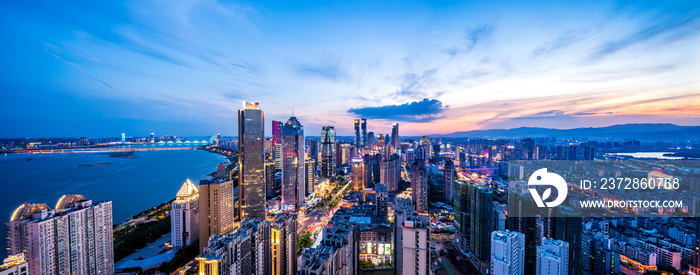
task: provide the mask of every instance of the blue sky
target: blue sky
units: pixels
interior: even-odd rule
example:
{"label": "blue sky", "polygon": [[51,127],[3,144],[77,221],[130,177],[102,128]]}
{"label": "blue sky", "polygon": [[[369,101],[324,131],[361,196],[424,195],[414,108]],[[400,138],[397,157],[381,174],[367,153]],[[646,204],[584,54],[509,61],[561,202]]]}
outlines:
{"label": "blue sky", "polygon": [[351,135],[353,117],[368,117],[370,131],[389,134],[392,122],[400,122],[403,135],[446,133],[468,130],[528,126],[563,128],[604,126],[621,123],[664,122],[686,125],[700,124],[700,1],[629,2],[577,1],[450,2],[374,1],[263,2],[205,1],[6,1],[0,4],[0,40],[4,54],[0,84],[3,125],[0,137],[79,136],[144,136],[154,131],[158,135],[235,135],[237,111],[245,100],[259,102],[266,115],[267,133],[272,120],[287,120],[293,111],[305,127],[307,135],[319,135],[322,125],[334,125],[340,135]]}

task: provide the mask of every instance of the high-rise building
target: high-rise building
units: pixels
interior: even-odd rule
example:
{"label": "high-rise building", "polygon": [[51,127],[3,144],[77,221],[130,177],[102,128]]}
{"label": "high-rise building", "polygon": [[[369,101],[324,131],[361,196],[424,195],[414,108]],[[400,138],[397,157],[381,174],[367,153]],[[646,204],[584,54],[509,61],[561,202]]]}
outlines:
{"label": "high-rise building", "polygon": [[491,234],[494,228],[493,194],[491,189],[487,187],[476,185],[469,185],[468,190],[470,207],[471,211],[470,216],[470,241],[469,245],[471,252],[482,262],[476,265],[483,271],[485,265],[488,269],[488,262],[490,258],[491,248]]}
{"label": "high-rise building", "polygon": [[358,240],[356,230],[351,226],[347,227],[342,227],[324,228],[322,237],[319,247],[305,249],[302,255],[301,265],[297,274],[302,275],[314,275],[318,274],[333,275],[342,275],[355,274],[359,273],[358,266],[359,261],[357,257],[359,252],[357,248]]}
{"label": "high-rise building", "polygon": [[366,173],[365,164],[362,158],[357,157],[352,159],[351,164],[351,185],[353,191],[362,191],[365,187]]}
{"label": "high-rise building", "polygon": [[126,133],[122,133],[121,136],[121,143],[124,144],[125,144],[126,141],[125,134]]}
{"label": "high-rise building", "polygon": [[344,163],[344,145],[346,145],[347,144],[336,143],[334,147],[335,147],[335,154],[334,158],[335,168],[337,168],[343,165]]}
{"label": "high-rise building", "polygon": [[365,118],[361,118],[361,146],[357,149],[365,148],[367,144],[367,121]]}
{"label": "high-rise building", "polygon": [[360,119],[354,119],[354,132],[355,136],[354,141],[354,146],[357,148],[361,148],[362,144],[361,132]]}
{"label": "high-rise building", "polygon": [[428,211],[428,171],[426,166],[426,162],[420,160],[416,160],[413,164],[411,168],[411,178],[412,198],[412,202],[415,207],[415,211],[423,213]]}
{"label": "high-rise building", "polygon": [[208,241],[204,249],[203,253],[195,258],[198,263],[198,274],[208,275],[231,274],[269,274],[270,266],[269,262],[270,258],[270,241],[269,237],[270,231],[270,222],[262,219],[246,219],[241,222],[240,227],[232,233],[228,234],[212,236]]}
{"label": "high-rise building", "polygon": [[427,214],[422,214],[414,213],[402,214],[396,213],[396,243],[395,247],[396,251],[396,274],[416,274],[425,275],[430,274],[430,264],[431,260],[430,249],[430,216]]}
{"label": "high-rise building", "polygon": [[177,248],[188,246],[198,242],[199,238],[199,196],[197,188],[188,178],[177,193],[175,201],[172,202],[171,207],[171,244]]}
{"label": "high-rise building", "polygon": [[399,149],[401,148],[399,132],[399,124],[397,123],[393,123],[392,128],[391,139],[392,137],[392,145],[395,149]]}
{"label": "high-rise building", "polygon": [[455,170],[454,163],[451,158],[446,158],[443,171],[444,175],[443,187],[443,191],[445,202],[450,203],[451,205],[453,198],[453,194],[455,175]]}
{"label": "high-rise building", "polygon": [[373,150],[375,145],[376,145],[375,141],[375,137],[374,132],[368,132],[367,135],[367,141],[366,148],[369,150]]}
{"label": "high-rise building", "polygon": [[245,102],[244,109],[239,110],[238,115],[238,132],[239,146],[238,150],[239,178],[238,192],[239,204],[239,214],[241,219],[250,218],[265,218],[265,200],[266,196],[265,185],[264,158],[263,144],[264,140],[264,112],[259,109],[258,103]]}
{"label": "high-rise building", "polygon": [[306,160],[305,165],[306,165],[305,169],[306,195],[307,196],[315,192],[315,184],[316,180],[315,175],[315,161],[313,160]]}
{"label": "high-rise building", "polygon": [[[551,220],[551,231],[552,233],[550,237],[557,240],[561,240],[567,242],[569,247],[568,254],[567,274],[572,275],[578,275],[583,274],[581,266],[582,259],[579,255],[581,251],[581,245],[583,230],[583,219],[580,217],[576,217],[572,214],[558,213]],[[555,208],[554,211],[565,211],[560,208]]]}
{"label": "high-rise building", "polygon": [[265,175],[266,195],[266,199],[270,199],[276,196],[278,190],[276,190],[275,177],[276,172],[275,163],[271,161],[267,161],[269,162],[265,162]]}
{"label": "high-rise building", "polygon": [[389,196],[386,184],[381,184],[381,183],[375,185],[375,202],[376,212],[375,210],[376,215],[381,216],[387,216],[388,212],[388,204]]}
{"label": "high-rise building", "polygon": [[113,274],[114,263],[112,219],[112,201],[103,201],[94,203],[80,195],[64,195],[59,200],[54,210],[50,210],[46,204],[23,204],[14,211],[7,226],[8,238],[8,255],[22,254],[26,256],[29,274]]}
{"label": "high-rise building", "polygon": [[270,260],[271,266],[270,271],[272,275],[294,275],[297,271],[297,236],[296,232],[297,228],[297,221],[295,216],[291,215],[277,215],[274,219],[270,226]]}
{"label": "high-rise building", "polygon": [[455,228],[455,239],[458,247],[463,251],[467,251],[470,238],[470,223],[469,194],[469,187],[470,183],[460,180],[456,182],[453,199],[454,213],[454,218],[453,225]]}
{"label": "high-rise building", "polygon": [[308,142],[308,155],[307,159],[310,159],[314,161],[314,163],[318,163],[318,141],[314,139],[310,139]]}
{"label": "high-rise building", "polygon": [[525,237],[522,233],[507,231],[495,231],[491,233],[491,248],[490,253],[491,275],[520,275],[524,274],[524,259]]}
{"label": "high-rise building", "polygon": [[537,266],[536,271],[538,275],[566,275],[568,271],[568,266],[569,244],[563,241],[551,239],[544,239],[542,245],[537,247]]}
{"label": "high-rise building", "polygon": [[335,145],[336,143],[335,130],[333,126],[324,126],[322,130],[321,137],[321,177],[332,179],[335,175],[335,169],[336,165],[335,160]]}
{"label": "high-rise building", "polygon": [[380,182],[386,184],[389,192],[397,192],[398,188],[399,181],[401,180],[401,160],[399,155],[393,154],[388,158],[381,161],[380,168]]}
{"label": "high-rise building", "polygon": [[380,182],[380,170],[381,172],[380,166],[382,159],[382,155],[378,154],[365,154],[363,158],[365,165],[365,178],[366,176],[365,184],[365,188],[372,188],[374,184]]}
{"label": "high-rise building", "polygon": [[273,160],[275,164],[276,172],[281,172],[282,168],[282,150],[281,135],[280,131],[283,124],[282,122],[273,120],[272,123],[272,132]]}
{"label": "high-rise building", "polygon": [[25,254],[23,253],[19,253],[21,254],[11,255],[4,259],[2,265],[0,265],[0,275],[29,275],[29,269]]}
{"label": "high-rise building", "polygon": [[211,180],[201,180],[199,186],[199,235],[200,253],[207,245],[207,241],[210,236],[225,234],[232,232],[234,227],[234,208],[233,181]]}
{"label": "high-rise building", "polygon": [[[421,158],[427,161],[428,160],[432,157],[433,153],[433,147],[429,137],[427,136],[422,136],[419,145],[425,147],[423,151],[420,153],[422,153]],[[420,158],[419,157],[418,153],[416,158]]]}
{"label": "high-rise building", "polygon": [[296,211],[298,207],[305,203],[306,192],[305,153],[305,142],[303,126],[295,117],[291,117],[286,123],[280,126],[282,149],[282,193],[281,208],[290,211]]}

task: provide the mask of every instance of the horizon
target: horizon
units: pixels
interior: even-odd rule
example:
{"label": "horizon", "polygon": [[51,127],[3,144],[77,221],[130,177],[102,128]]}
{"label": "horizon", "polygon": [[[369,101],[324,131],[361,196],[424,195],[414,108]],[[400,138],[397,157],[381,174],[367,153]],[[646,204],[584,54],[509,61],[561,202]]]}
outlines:
{"label": "horizon", "polygon": [[[619,124],[597,127],[558,128],[534,127],[524,126],[506,129],[502,128],[457,131],[448,133],[440,134],[414,135],[400,135],[401,138],[412,137],[422,137],[420,136],[455,138],[469,138],[469,136],[463,136],[449,137],[445,135],[455,134],[464,132],[481,131],[507,131],[528,128],[533,128],[551,130],[563,130],[596,129],[620,126],[641,125],[665,125],[683,127],[700,127],[700,125],[682,125],[670,123],[627,123],[623,124]],[[56,138],[120,138],[119,134],[114,136],[51,136],[29,137],[0,137],[0,139],[33,139]],[[173,135],[168,134],[164,135],[155,135],[155,137],[172,136],[182,138],[203,138],[215,136],[217,134],[209,135],[196,134],[194,135]],[[142,135],[126,135],[127,138],[138,138],[149,137],[150,133],[140,136]],[[221,137],[232,138],[237,138],[237,135],[221,135]],[[354,138],[354,135],[336,135],[336,137],[341,137]],[[320,137],[320,135],[305,135],[305,137]],[[526,138],[529,136],[526,135],[521,138]],[[265,138],[271,138],[271,136],[265,136]],[[383,133],[374,133],[378,135]],[[482,138],[481,136],[473,138]],[[534,137],[542,137],[540,136],[531,136]],[[505,138],[509,140],[513,138]]]}
{"label": "horizon", "polygon": [[[352,118],[366,117],[369,121],[368,129],[377,133],[390,133],[391,123],[398,122],[404,135],[414,136],[446,134],[461,131],[538,127],[558,129],[607,126],[634,123],[668,123],[690,126],[700,121],[700,51],[700,3],[676,1],[658,3],[570,2],[539,1],[525,4],[516,1],[441,3],[424,2],[380,3],[244,3],[203,0],[186,4],[131,1],[122,3],[8,2],[0,4],[1,35],[5,52],[12,53],[5,58],[0,84],[4,99],[0,106],[5,125],[2,136],[111,136],[115,133],[168,133],[182,137],[208,132],[231,136],[237,132],[236,114],[242,101],[258,101],[268,120],[286,121],[293,112],[311,136],[320,135],[322,125],[334,125],[339,136],[352,136]],[[266,132],[270,132],[271,123],[266,123]]]}

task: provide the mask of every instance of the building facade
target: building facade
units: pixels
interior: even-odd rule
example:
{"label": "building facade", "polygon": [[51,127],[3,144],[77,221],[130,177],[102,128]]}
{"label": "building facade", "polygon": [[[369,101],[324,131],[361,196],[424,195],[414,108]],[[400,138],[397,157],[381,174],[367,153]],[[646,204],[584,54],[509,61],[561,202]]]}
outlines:
{"label": "building facade", "polygon": [[335,175],[335,171],[336,165],[335,158],[336,154],[335,151],[336,137],[335,130],[333,126],[325,126],[322,128],[321,139],[321,177],[326,178],[332,179]]}
{"label": "building facade", "polygon": [[392,154],[390,157],[383,160],[380,165],[380,182],[386,184],[389,192],[395,192],[398,190],[398,186],[401,179],[401,157],[397,154]]}
{"label": "building facade", "polygon": [[416,211],[422,213],[428,211],[428,171],[426,166],[426,162],[422,160],[416,160],[411,167],[411,175],[412,201]]}
{"label": "building facade", "polygon": [[94,203],[80,195],[64,195],[59,200],[55,209],[51,210],[44,204],[23,204],[14,211],[8,224],[8,255],[25,254],[29,274],[114,274],[114,263],[112,217],[112,201],[105,201]]}
{"label": "building facade", "polygon": [[282,194],[281,209],[288,211],[296,211],[298,207],[305,203],[306,193],[306,188],[305,157],[306,155],[303,125],[295,117],[291,117],[288,121],[280,126],[282,149]]}
{"label": "building facade", "polygon": [[201,180],[199,186],[199,235],[200,253],[207,245],[207,241],[210,236],[225,234],[232,232],[234,227],[234,204],[233,181],[211,180]]}
{"label": "building facade", "polygon": [[239,110],[238,115],[238,130],[239,148],[238,146],[239,182],[238,194],[239,202],[239,214],[241,219],[250,218],[265,218],[265,206],[266,190],[264,166],[264,152],[263,148],[264,138],[264,112],[259,109],[258,103],[246,102],[243,109]]}
{"label": "building facade", "polygon": [[410,213],[406,214],[396,214],[396,244],[395,248],[396,250],[396,274],[416,274],[425,275],[430,274],[430,264],[431,260],[430,249],[430,216],[427,214]]}
{"label": "building facade", "polygon": [[175,201],[172,202],[171,207],[171,243],[174,247],[179,248],[191,245],[199,241],[199,196],[198,189],[188,178],[177,193]]}
{"label": "building facade", "polygon": [[491,272],[492,275],[520,275],[524,274],[524,260],[525,236],[521,233],[509,231],[495,231],[491,233],[491,250],[490,254]]}

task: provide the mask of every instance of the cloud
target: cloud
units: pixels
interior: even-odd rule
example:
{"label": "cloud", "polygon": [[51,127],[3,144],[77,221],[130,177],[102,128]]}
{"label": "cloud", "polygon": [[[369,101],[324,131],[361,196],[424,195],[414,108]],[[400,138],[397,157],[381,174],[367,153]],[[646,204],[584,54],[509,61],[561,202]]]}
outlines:
{"label": "cloud", "polygon": [[631,34],[627,35],[623,35],[620,39],[608,41],[599,46],[588,58],[590,60],[598,60],[640,43],[648,42],[658,38],[662,44],[670,43],[681,40],[687,37],[696,36],[700,33],[700,16],[693,14],[686,16],[673,16],[668,20],[657,22],[650,22],[649,26]]}
{"label": "cloud", "polygon": [[458,45],[444,50],[445,53],[453,57],[461,53],[466,53],[472,50],[479,44],[483,43],[483,41],[491,37],[494,31],[494,26],[485,24],[471,28],[467,28],[464,37],[464,44]]}
{"label": "cloud", "polygon": [[337,62],[333,61],[327,61],[320,64],[300,64],[293,66],[293,70],[297,73],[301,75],[313,77],[318,77],[324,79],[331,80],[335,82],[344,79],[348,79],[347,73],[341,69]]}
{"label": "cloud", "polygon": [[421,74],[408,73],[403,76],[403,83],[399,89],[395,92],[389,95],[397,99],[411,99],[425,97],[437,97],[443,94],[445,92],[435,92],[431,93],[424,91],[435,82],[435,77],[438,71],[437,67],[423,71]]}
{"label": "cloud", "polygon": [[532,56],[535,57],[547,56],[557,52],[583,39],[587,36],[587,33],[583,31],[568,30],[559,35],[558,37],[553,40],[546,43],[538,47],[532,52]]}
{"label": "cloud", "polygon": [[396,105],[388,105],[376,107],[354,108],[348,110],[348,112],[367,118],[374,119],[381,119],[412,122],[427,122],[446,117],[442,113],[449,109],[449,106],[436,99],[431,99],[425,98],[421,101],[418,101]]}
{"label": "cloud", "polygon": [[117,90],[110,84],[104,80],[92,75],[83,69],[83,68],[76,64],[66,60],[53,53],[46,49],[45,50],[46,52],[55,58],[64,63],[72,66],[76,68],[82,73],[92,79],[101,83],[113,91]]}

